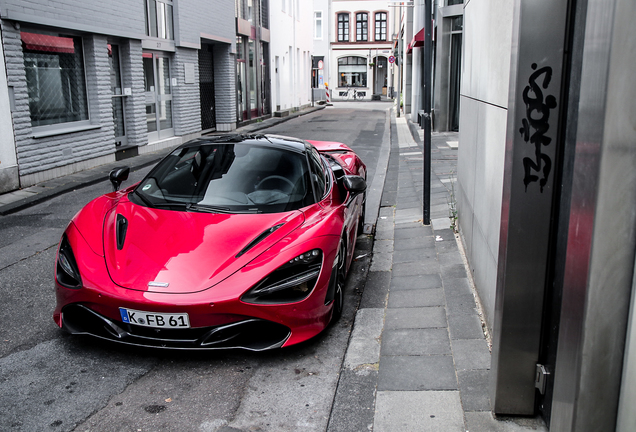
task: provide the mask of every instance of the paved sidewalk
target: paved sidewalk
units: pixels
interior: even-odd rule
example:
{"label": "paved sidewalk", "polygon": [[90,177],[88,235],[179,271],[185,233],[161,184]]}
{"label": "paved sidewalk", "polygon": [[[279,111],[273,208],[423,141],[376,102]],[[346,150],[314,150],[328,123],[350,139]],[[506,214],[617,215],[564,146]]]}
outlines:
{"label": "paved sidewalk", "polygon": [[332,411],[328,431],[353,431],[372,430],[376,432],[441,431],[507,431],[546,430],[541,420],[530,418],[492,418],[488,392],[490,352],[463,258],[451,224],[454,208],[453,203],[458,133],[434,134],[432,139],[431,226],[422,225],[423,156],[421,132],[393,114],[391,135],[392,145],[373,249],[373,259],[347,352]]}

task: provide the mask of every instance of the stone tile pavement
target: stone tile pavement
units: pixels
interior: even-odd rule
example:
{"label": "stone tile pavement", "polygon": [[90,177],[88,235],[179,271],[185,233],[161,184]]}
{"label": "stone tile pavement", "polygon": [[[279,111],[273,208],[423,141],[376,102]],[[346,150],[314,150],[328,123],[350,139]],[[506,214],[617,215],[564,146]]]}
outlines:
{"label": "stone tile pavement", "polygon": [[[431,226],[422,225],[423,175],[422,136],[418,128],[393,114],[391,126],[391,148],[378,221],[376,225],[372,262],[344,364],[328,431],[353,431],[372,430],[376,432],[433,431],[508,431],[547,430],[540,419],[516,418],[494,418],[490,410],[489,385],[490,351],[462,254],[452,226],[454,189],[458,133],[433,134],[431,155]],[[368,394],[376,395],[373,407]]]}

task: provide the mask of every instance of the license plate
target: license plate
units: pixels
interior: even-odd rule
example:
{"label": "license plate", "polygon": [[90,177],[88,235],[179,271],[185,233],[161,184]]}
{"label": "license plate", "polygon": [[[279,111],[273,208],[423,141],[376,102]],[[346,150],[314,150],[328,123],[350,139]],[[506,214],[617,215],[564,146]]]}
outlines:
{"label": "license plate", "polygon": [[121,317],[123,322],[136,325],[155,328],[190,328],[189,317],[187,313],[167,313],[147,312],[123,308],[119,308]]}

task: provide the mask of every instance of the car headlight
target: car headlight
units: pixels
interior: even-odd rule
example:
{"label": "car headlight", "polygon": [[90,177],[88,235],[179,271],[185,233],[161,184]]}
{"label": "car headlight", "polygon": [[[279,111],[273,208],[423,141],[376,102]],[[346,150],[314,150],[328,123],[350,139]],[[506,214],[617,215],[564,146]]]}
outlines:
{"label": "car headlight", "polygon": [[277,269],[244,294],[241,298],[242,302],[260,304],[281,304],[298,302],[308,297],[314,288],[318,279],[322,265],[322,251],[319,249],[313,249],[296,257]]}
{"label": "car headlight", "polygon": [[58,283],[63,286],[69,288],[81,288],[81,279],[78,267],[71,247],[66,235],[63,235],[58,252],[56,268],[56,278]]}

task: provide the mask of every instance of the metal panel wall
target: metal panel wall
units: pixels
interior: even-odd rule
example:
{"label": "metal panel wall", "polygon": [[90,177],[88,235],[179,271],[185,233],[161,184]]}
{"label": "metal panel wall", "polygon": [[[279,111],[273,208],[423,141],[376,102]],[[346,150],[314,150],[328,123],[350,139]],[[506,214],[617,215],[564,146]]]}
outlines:
{"label": "metal panel wall", "polygon": [[[615,429],[624,356],[625,340],[634,270],[634,254],[636,242],[636,140],[633,133],[636,128],[636,89],[632,76],[636,66],[636,29],[633,25],[636,6],[632,0],[588,0],[587,5],[578,112],[578,122],[561,318],[556,367],[551,429],[562,431],[607,431]],[[633,408],[633,400],[625,401]]]}
{"label": "metal panel wall", "polygon": [[557,151],[558,114],[562,104],[560,98],[568,4],[567,0],[515,0],[508,118],[497,286],[493,330],[493,342],[491,399],[495,413],[530,415],[535,413],[535,367],[539,354],[544,294],[550,242],[550,235]]}

